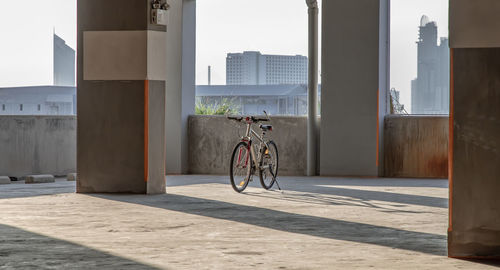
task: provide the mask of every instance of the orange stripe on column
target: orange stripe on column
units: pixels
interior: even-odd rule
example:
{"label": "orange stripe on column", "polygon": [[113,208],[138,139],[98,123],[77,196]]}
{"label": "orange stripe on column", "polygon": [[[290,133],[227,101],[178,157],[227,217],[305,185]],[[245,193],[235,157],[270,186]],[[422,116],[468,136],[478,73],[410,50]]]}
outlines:
{"label": "orange stripe on column", "polygon": [[454,118],[454,58],[454,49],[450,49],[450,97],[449,120],[449,140],[448,147],[449,151],[448,156],[448,160],[449,170],[448,174],[449,178],[449,226],[448,231],[452,231],[452,203],[453,199],[452,195],[453,185],[453,160],[454,130],[453,126]]}
{"label": "orange stripe on column", "polygon": [[380,126],[380,121],[379,123],[380,117],[379,113],[380,107],[380,91],[378,88],[377,93],[377,122],[376,129],[377,127],[376,140],[377,140],[376,145],[376,164],[377,168],[379,166],[379,162],[380,144],[379,140]]}
{"label": "orange stripe on column", "polygon": [[144,181],[148,183],[149,155],[149,81],[145,79],[144,88]]}

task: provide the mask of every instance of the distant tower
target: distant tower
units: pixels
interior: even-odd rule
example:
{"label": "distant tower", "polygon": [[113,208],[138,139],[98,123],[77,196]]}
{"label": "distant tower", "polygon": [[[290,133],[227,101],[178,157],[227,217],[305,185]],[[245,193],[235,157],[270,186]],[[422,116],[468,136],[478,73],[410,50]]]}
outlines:
{"label": "distant tower", "polygon": [[54,49],[53,70],[54,77],[53,79],[54,85],[59,86],[75,86],[75,50],[68,46],[65,41],[54,33],[54,44],[53,51]]}
{"label": "distant tower", "polygon": [[419,38],[417,42],[418,48],[418,61],[417,78],[411,82],[412,100],[412,114],[447,114],[449,111],[449,59],[448,38],[441,38],[439,46],[437,36],[437,26],[435,22],[431,21],[425,15],[421,18],[419,30]]}

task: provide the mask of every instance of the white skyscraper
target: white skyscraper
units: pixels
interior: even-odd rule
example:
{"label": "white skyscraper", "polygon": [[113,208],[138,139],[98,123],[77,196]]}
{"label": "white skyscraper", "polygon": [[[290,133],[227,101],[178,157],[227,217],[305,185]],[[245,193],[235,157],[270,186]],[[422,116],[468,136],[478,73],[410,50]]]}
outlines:
{"label": "white skyscraper", "polygon": [[64,40],[55,34],[53,35],[54,43],[53,47],[54,51],[53,58],[54,56],[54,70],[53,68],[54,75],[53,84],[57,86],[76,86],[75,75],[75,50],[68,46]]}
{"label": "white skyscraper", "polygon": [[437,24],[429,19],[427,16],[422,16],[419,31],[419,39],[417,43],[418,47],[418,63],[417,78],[411,82],[412,100],[412,114],[448,114],[449,110],[450,92],[450,71],[449,67],[450,59],[449,47],[447,38],[441,38],[439,45],[438,42],[438,35]]}
{"label": "white skyscraper", "polygon": [[259,52],[246,51],[242,53],[228,53],[226,60],[226,85],[267,85],[290,84],[307,84],[308,71],[307,69],[308,61],[307,57],[299,55],[294,56],[280,55],[264,55]]}

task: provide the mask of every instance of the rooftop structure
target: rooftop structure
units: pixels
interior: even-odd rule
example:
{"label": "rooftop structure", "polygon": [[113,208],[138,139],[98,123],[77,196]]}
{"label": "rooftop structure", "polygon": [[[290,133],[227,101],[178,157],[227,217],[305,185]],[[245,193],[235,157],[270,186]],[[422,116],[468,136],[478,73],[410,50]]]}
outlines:
{"label": "rooftop structure", "polygon": [[246,51],[242,53],[228,53],[226,60],[226,85],[266,85],[289,84],[307,84],[307,68],[308,64],[307,57],[299,55],[292,56],[282,55],[264,55],[259,52]]}
{"label": "rooftop structure", "polygon": [[27,87],[18,87],[0,88],[0,115],[72,115],[76,114],[76,87],[66,86],[31,86]]}

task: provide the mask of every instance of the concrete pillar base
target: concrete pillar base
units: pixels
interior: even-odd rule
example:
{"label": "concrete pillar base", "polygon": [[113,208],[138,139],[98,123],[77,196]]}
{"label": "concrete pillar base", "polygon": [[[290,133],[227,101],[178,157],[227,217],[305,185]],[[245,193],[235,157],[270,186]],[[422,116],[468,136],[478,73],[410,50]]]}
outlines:
{"label": "concrete pillar base", "polygon": [[448,233],[448,252],[451,257],[460,258],[473,258],[496,259],[500,259],[500,235],[496,230],[479,229],[478,230],[460,231],[456,230]]}

